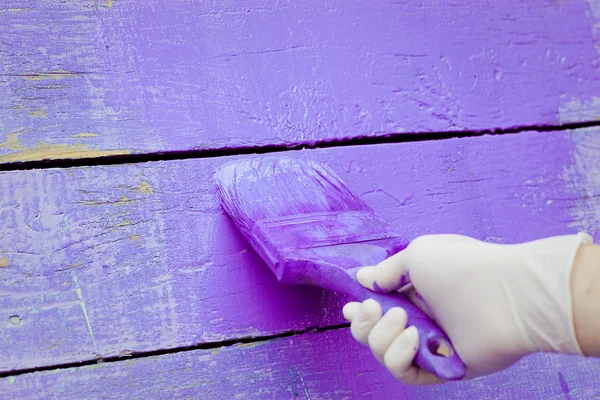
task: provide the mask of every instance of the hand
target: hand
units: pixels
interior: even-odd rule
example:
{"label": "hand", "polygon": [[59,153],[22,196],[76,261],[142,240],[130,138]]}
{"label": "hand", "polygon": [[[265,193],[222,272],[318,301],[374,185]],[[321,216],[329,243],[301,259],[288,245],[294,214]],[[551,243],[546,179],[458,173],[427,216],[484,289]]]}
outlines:
{"label": "hand", "polygon": [[[592,241],[587,234],[555,237],[516,245],[493,244],[458,235],[430,235],[417,238],[406,249],[375,266],[361,269],[357,276],[362,286],[387,292],[400,289],[444,329],[458,354],[467,366],[467,379],[502,370],[529,353],[543,351],[582,354],[575,335],[569,283],[573,261],[580,245]],[[413,328],[406,329],[406,314],[401,308],[391,309],[383,317],[381,307],[373,299],[360,303],[349,303],[344,308],[344,315],[351,323],[351,331],[355,339],[371,348],[374,355],[399,380],[408,384],[424,384],[441,382],[437,378],[412,364],[418,345],[418,336]]]}

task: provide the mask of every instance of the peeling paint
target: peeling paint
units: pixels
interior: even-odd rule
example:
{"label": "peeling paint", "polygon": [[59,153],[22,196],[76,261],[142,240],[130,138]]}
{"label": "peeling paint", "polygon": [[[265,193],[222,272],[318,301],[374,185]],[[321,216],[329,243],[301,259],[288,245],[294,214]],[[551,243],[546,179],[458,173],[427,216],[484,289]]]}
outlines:
{"label": "peeling paint", "polygon": [[574,98],[564,95],[561,98],[561,104],[559,108],[559,118],[561,122],[576,122],[585,121],[600,120],[600,97],[596,96],[592,96],[587,99]]}
{"label": "peeling paint", "polygon": [[264,342],[257,342],[245,343],[236,345],[237,348],[253,348],[261,345],[267,343],[266,341]]}
{"label": "peeling paint", "polygon": [[18,136],[28,131],[26,130],[21,130],[19,131],[13,132],[8,134],[7,136],[7,140],[4,142],[0,144],[0,148],[6,148],[6,149],[18,151],[26,149],[26,147],[19,143]]}
{"label": "peeling paint", "polygon": [[[597,241],[600,237],[600,228],[597,221],[600,221],[600,159],[598,155],[600,152],[600,141],[598,137],[597,129],[593,128],[579,129],[576,135],[572,135],[575,146],[575,150],[573,154],[574,161],[574,165],[565,169],[563,179],[574,187],[571,189],[575,192],[579,192],[583,195],[581,199],[577,201],[576,206],[571,211],[574,216],[573,222],[568,225],[580,231],[591,234]],[[583,186],[581,181],[583,176]]]}
{"label": "peeling paint", "polygon": [[3,257],[4,258],[0,258],[0,268],[5,268],[9,266],[9,260],[7,258]]}
{"label": "peeling paint", "polygon": [[33,111],[29,111],[28,115],[33,118],[47,118],[48,116],[47,111],[45,110],[37,110]]}
{"label": "peeling paint", "polygon": [[132,222],[128,219],[126,219],[116,224],[113,228],[115,228],[130,225],[131,223]]}
{"label": "peeling paint", "polygon": [[140,239],[140,236],[138,235],[130,235],[128,238],[131,240],[136,241]]}
{"label": "peeling paint", "polygon": [[16,75],[25,78],[23,79],[34,81],[47,80],[52,79],[56,80],[74,77],[82,73],[63,70],[61,70],[39,73],[23,73]]}
{"label": "peeling paint", "polygon": [[0,10],[1,11],[7,11],[12,13],[16,13],[28,11],[31,9],[29,8],[8,8],[6,9]]}
{"label": "peeling paint", "polygon": [[585,1],[589,4],[591,15],[592,20],[593,19],[594,23],[592,26],[592,31],[595,35],[600,29],[600,0],[587,0]]}
{"label": "peeling paint", "polygon": [[100,150],[81,144],[67,145],[69,144],[51,144],[41,141],[33,147],[28,149],[14,141],[16,137],[9,137],[9,145],[13,147],[0,145],[0,146],[14,150],[20,150],[12,153],[0,155],[0,163],[31,161],[36,161],[52,159],[59,159],[68,158],[75,159],[101,157],[105,156],[131,154],[130,150]]}
{"label": "peeling paint", "polygon": [[91,132],[80,132],[76,134],[71,136],[73,138],[87,138],[103,136],[99,134]]}
{"label": "peeling paint", "polygon": [[118,201],[102,201],[84,200],[77,203],[82,205],[89,206],[103,206],[107,205],[116,206],[127,205],[133,203],[133,200],[131,200],[127,197],[126,196],[122,196]]}
{"label": "peeling paint", "polygon": [[141,182],[134,191],[139,193],[143,193],[150,194],[154,192],[153,187],[145,180]]}

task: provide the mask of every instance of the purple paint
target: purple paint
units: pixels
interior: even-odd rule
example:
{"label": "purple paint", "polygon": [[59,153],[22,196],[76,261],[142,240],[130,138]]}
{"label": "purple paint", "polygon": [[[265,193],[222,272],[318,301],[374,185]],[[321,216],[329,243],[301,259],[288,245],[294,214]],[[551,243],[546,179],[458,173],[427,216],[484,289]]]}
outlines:
{"label": "purple paint", "polygon": [[[223,166],[215,173],[216,187],[223,207],[252,246],[282,283],[313,285],[347,294],[360,301],[370,298],[379,302],[385,314],[392,307],[403,307],[408,315],[408,325],[417,327],[419,335],[419,350],[415,358],[417,365],[445,380],[456,380],[464,377],[466,369],[447,337],[440,327],[401,293],[376,293],[366,289],[357,282],[355,274],[361,266],[378,264],[395,249],[401,250],[408,245],[408,241],[375,215],[371,209],[347,187],[345,183],[331,170],[320,164],[285,158],[263,158],[238,161]],[[441,357],[434,352],[430,343],[444,341],[451,348],[449,357]]]}
{"label": "purple paint", "polygon": [[[135,153],[296,144],[394,133],[494,129],[518,126],[555,124],[560,103],[576,98],[584,102],[600,92],[593,22],[586,14],[589,8],[585,1],[521,0],[456,2],[443,8],[428,2],[371,1],[365,2],[329,1],[279,2],[267,0],[208,2],[181,0],[165,6],[163,0],[115,1],[107,8],[102,3],[65,0],[60,7],[24,0],[11,0],[11,6],[0,10],[0,58],[3,69],[0,79],[0,144],[17,131],[20,144],[29,149],[43,141],[51,145],[83,145],[90,149],[128,151]],[[48,157],[76,157],[80,155],[47,152]],[[590,107],[590,115],[599,115],[598,105]],[[17,150],[1,147],[0,156]],[[570,122],[586,120],[576,114]]]}
{"label": "purple paint", "polygon": [[410,281],[409,274],[407,271],[407,273],[400,276],[399,284],[399,288],[401,288],[408,284]]}
{"label": "purple paint", "polygon": [[373,283],[373,291],[379,293],[385,293],[386,291],[381,288],[375,280]]}

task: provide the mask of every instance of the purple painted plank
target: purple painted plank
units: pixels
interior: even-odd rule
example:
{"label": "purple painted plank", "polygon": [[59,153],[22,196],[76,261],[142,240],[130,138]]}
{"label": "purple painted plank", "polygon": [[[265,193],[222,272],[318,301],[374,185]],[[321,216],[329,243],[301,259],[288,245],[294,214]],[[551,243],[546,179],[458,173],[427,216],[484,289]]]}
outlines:
{"label": "purple painted plank", "polygon": [[554,399],[591,399],[600,397],[600,360],[550,355],[535,355],[522,360],[510,369],[489,377],[467,382],[420,388],[402,386],[384,371],[363,347],[351,340],[349,332],[345,331],[313,333],[265,342],[261,342],[211,350],[201,350],[108,363],[84,367],[34,373],[0,379],[0,389],[4,396],[12,398],[42,399],[53,398],[121,398],[125,395],[134,398],[267,399],[354,399],[358,398],[407,400],[412,399],[507,399],[549,400]]}
{"label": "purple painted plank", "polygon": [[[4,371],[199,344],[235,338],[265,335],[341,323],[342,297],[313,288],[279,286],[266,266],[260,262],[220,209],[210,177],[217,166],[232,158],[222,158],[80,168],[20,171],[0,174],[0,218],[3,232],[0,239],[0,352]],[[423,233],[461,233],[496,242],[518,242],[585,228],[598,238],[600,215],[600,138],[598,131],[565,133],[531,133],[392,145],[362,146],[285,153],[328,163],[362,198],[410,239]]]}
{"label": "purple painted plank", "polygon": [[462,2],[410,2],[308,1],[298,2],[263,0],[204,2],[185,0],[164,5],[163,0],[81,2],[69,0],[58,3],[8,0],[0,11],[0,162],[54,158],[79,158],[116,154],[280,144],[289,145],[335,139],[395,133],[506,128],[519,125],[542,125],[595,118],[600,114],[598,60],[593,29],[595,18],[587,1],[521,0]]}

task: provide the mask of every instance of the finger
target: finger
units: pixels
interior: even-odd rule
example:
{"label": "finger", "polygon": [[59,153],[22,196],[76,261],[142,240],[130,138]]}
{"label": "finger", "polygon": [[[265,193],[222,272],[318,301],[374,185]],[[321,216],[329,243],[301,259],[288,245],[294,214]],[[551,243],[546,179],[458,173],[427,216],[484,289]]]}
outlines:
{"label": "finger", "polygon": [[361,306],[361,302],[350,302],[345,305],[342,310],[344,317],[348,322],[352,322],[354,318],[359,311]]}
{"label": "finger", "polygon": [[390,292],[408,284],[410,280],[408,269],[408,248],[380,262],[377,266],[365,267],[360,269],[357,274],[358,281],[365,287],[378,292]]}
{"label": "finger", "polygon": [[382,318],[382,312],[381,307],[374,299],[368,299],[362,303],[358,312],[353,319],[351,325],[351,332],[354,338],[363,345],[368,345],[368,336],[373,326]]}
{"label": "finger", "polygon": [[383,364],[383,359],[386,351],[392,343],[405,329],[407,321],[407,315],[405,310],[398,307],[394,307],[389,310],[375,325],[368,335],[368,344],[377,360]]}
{"label": "finger", "polygon": [[385,353],[384,358],[384,364],[393,376],[404,384],[415,385],[421,385],[439,383],[443,382],[439,378],[413,365],[413,361],[418,349],[419,341],[417,330],[413,325],[405,330],[394,340]]}

